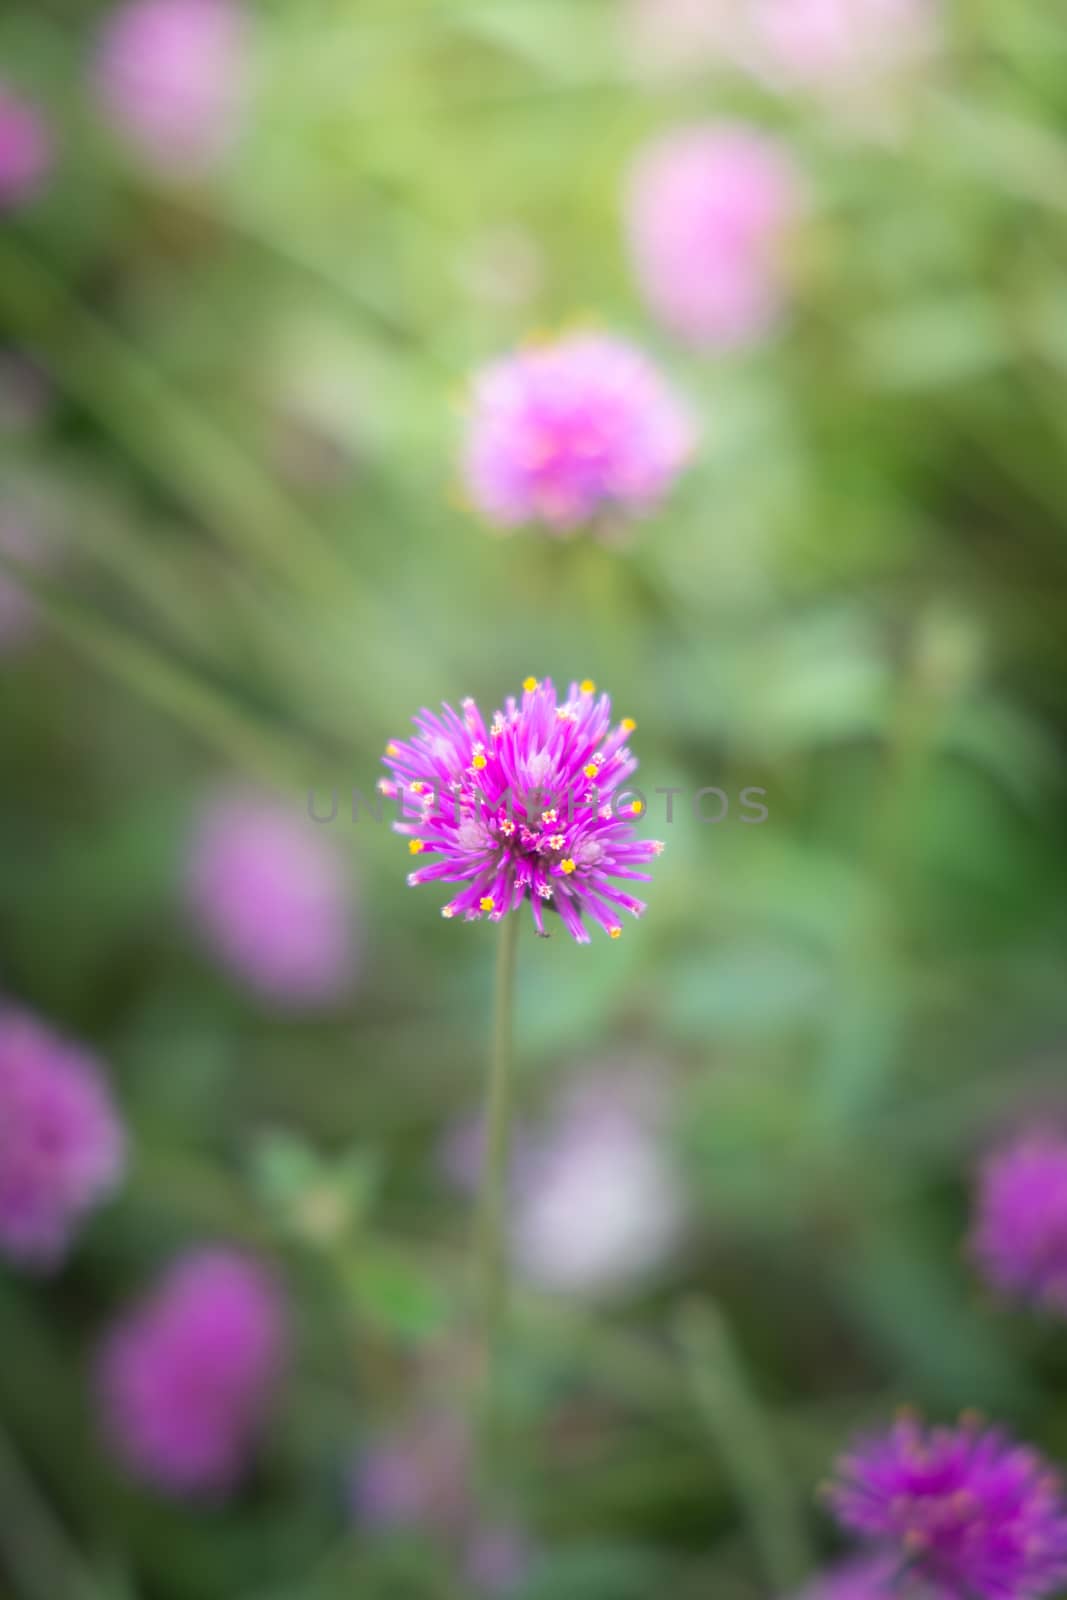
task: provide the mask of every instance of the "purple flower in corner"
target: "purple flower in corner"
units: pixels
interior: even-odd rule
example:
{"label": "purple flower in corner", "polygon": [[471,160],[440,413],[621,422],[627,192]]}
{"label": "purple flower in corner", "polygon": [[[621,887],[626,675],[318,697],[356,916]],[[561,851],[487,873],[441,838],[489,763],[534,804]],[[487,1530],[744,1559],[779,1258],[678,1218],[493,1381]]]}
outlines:
{"label": "purple flower in corner", "polygon": [[839,1464],[838,1479],[829,1492],[830,1503],[841,1526],[898,1555],[901,1561],[948,1600],[1041,1600],[1067,1582],[1067,1507],[1056,1474],[1037,1452],[976,1420],[965,1419],[956,1427],[928,1427],[913,1417],[901,1417],[886,1434],[862,1440]]}
{"label": "purple flower in corner", "polygon": [[1067,1137],[1036,1129],[1015,1140],[989,1157],[980,1176],[975,1222],[971,1238],[972,1251],[989,1282],[1002,1292],[1025,1299],[1067,1317]]}
{"label": "purple flower in corner", "polygon": [[80,1223],[118,1185],[124,1166],[125,1136],[99,1063],[82,1048],[54,1034],[37,1020],[12,1009],[0,1011],[0,1255],[18,1264],[43,1271],[59,1265]]}
{"label": "purple flower in corner", "polygon": [[664,498],[693,452],[695,431],[687,412],[646,357],[623,341],[598,334],[576,334],[552,343],[531,346],[486,368],[476,377],[464,460],[464,479],[472,501],[491,523],[506,528],[540,522],[556,535],[570,534],[583,525],[614,521],[652,512]]}
{"label": "purple flower in corner", "polygon": [[644,802],[626,796],[625,785],[637,766],[626,742],[636,725],[628,718],[613,726],[610,700],[590,680],[572,684],[565,698],[559,699],[550,680],[526,679],[521,700],[510,698],[487,727],[473,699],[464,700],[458,713],[446,704],[440,717],[424,710],[415,720],[417,734],[409,741],[390,742],[383,758],[392,775],[378,785],[385,795],[400,799],[403,818],[395,829],[408,837],[411,855],[429,859],[409,875],[409,885],[440,882],[463,886],[443,908],[443,916],[498,921],[528,900],[538,934],[545,935],[545,912],[556,912],[564,929],[579,943],[590,942],[586,919],[598,923],[613,939],[621,935],[621,913],[640,916],[646,907],[619,884],[650,878],[645,868],[663,850],[662,842],[637,839],[634,827]]}
{"label": "purple flower in corner", "polygon": [[0,213],[28,202],[40,191],[52,166],[54,153],[52,136],[42,114],[34,104],[0,81]]}
{"label": "purple flower in corner", "polygon": [[285,1313],[280,1289],[267,1269],[235,1251],[216,1248],[183,1256],[151,1294],[123,1317],[106,1338],[98,1357],[98,1393],[105,1432],[117,1457],[134,1477],[168,1494],[222,1496],[235,1486],[247,1463],[284,1366],[287,1345]]}

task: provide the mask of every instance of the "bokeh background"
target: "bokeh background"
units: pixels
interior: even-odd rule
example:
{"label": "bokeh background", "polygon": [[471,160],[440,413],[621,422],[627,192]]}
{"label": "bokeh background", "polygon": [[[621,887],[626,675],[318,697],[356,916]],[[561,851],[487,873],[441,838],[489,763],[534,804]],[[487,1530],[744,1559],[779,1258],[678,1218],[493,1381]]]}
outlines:
{"label": "bokeh background", "polygon": [[[785,74],[725,46],[707,7],[600,0],[276,0],[247,5],[217,94],[166,115],[164,82],[139,110],[107,103],[107,8],[81,0],[6,0],[0,22],[3,84],[37,106],[51,144],[43,171],[0,215],[0,750],[0,979],[6,999],[95,1052],[128,1131],[128,1172],[51,1273],[0,1263],[0,1594],[13,1600],[415,1600],[497,1593],[541,1600],[756,1599],[800,1589],[840,1548],[815,1491],[854,1429],[912,1401],[937,1418],[977,1406],[1067,1460],[1063,1334],[995,1302],[966,1253],[974,1169],[987,1146],[1026,1119],[1063,1110],[1067,947],[1067,22],[1037,0],[930,0],[921,49],[899,50],[901,19],[863,23],[860,55]],[[503,1459],[480,1491],[468,1479],[470,1224],[496,928],[441,922],[434,889],[408,890],[405,841],[345,808],[418,708],[471,694],[491,710],[528,675],[595,679],[634,720],[643,785],[766,789],[767,823],[698,825],[680,803],[648,893],[649,913],[616,943],[521,940],[518,1009],[521,1129],[515,1204],[520,1283],[507,1357]],[[621,539],[495,533],[465,505],[457,469],[469,373],[528,338],[578,324],[615,331],[642,347],[695,410],[701,442],[674,494]],[[99,1337],[186,1249],[233,1246],[270,1264],[289,1307],[291,1355],[245,1473],[228,1495],[168,1495],[115,1460],[91,1376]],[[632,279],[622,219],[628,169],[647,139],[691,122],[750,122],[787,146],[805,187],[778,321],[730,348],[691,348],[656,323]],[[209,905],[236,901],[277,932],[301,914],[271,877],[301,845],[267,834],[266,860],[208,865],[207,913],[190,887],[199,828],[220,791],[287,811],[326,853],[335,978],[300,994],[220,946]],[[310,789],[342,796],[335,824],[306,823]],[[173,32],[157,45],[172,68],[186,47]]]}

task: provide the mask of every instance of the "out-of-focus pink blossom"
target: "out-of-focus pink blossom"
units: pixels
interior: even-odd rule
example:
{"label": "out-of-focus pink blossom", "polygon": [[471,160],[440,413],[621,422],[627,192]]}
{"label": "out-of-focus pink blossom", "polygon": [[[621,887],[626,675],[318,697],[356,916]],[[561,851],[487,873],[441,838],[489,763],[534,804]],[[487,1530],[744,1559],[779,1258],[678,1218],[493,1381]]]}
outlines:
{"label": "out-of-focus pink blossom", "polygon": [[248,30],[246,15],[235,0],[130,0],[106,18],[95,61],[95,88],[103,113],[116,131],[134,147],[145,164],[163,175],[196,177],[215,166],[230,146],[239,127],[245,97]]}
{"label": "out-of-focus pink blossom", "polygon": [[802,185],[788,151],[769,136],[737,124],[703,124],[672,132],[656,140],[639,153],[630,176],[626,210],[628,240],[635,277],[651,312],[678,337],[693,345],[707,347],[739,345],[759,338],[779,319],[788,296],[787,254],[791,235],[802,208]]}
{"label": "out-of-focus pink blossom", "polygon": [[352,914],[348,899],[344,858],[323,828],[281,802],[239,789],[225,791],[210,799],[199,816],[185,866],[185,895],[194,921],[206,943],[226,967],[251,988],[284,1010],[326,1006],[343,998],[354,978],[357,956]]}
{"label": "out-of-focus pink blossom", "polygon": [[29,100],[18,94],[6,82],[0,81],[0,213],[26,204],[41,190],[53,165],[54,153],[53,137],[41,110]]}

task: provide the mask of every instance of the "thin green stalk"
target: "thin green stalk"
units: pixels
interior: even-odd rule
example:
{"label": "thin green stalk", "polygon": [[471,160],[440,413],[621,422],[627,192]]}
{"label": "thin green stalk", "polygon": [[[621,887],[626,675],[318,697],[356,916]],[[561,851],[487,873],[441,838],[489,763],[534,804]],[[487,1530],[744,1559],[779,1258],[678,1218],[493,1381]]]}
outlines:
{"label": "thin green stalk", "polygon": [[514,995],[519,916],[509,912],[500,924],[494,997],[492,1042],[486,1104],[486,1156],[481,1198],[480,1229],[480,1262],[485,1404],[490,1407],[497,1353],[507,1312],[508,1282],[506,1238],[507,1182],[511,1124]]}
{"label": "thin green stalk", "polygon": [[743,1506],[772,1592],[790,1593],[810,1570],[812,1558],[802,1512],[762,1410],[747,1384],[728,1329],[718,1310],[706,1301],[688,1303],[678,1317],[677,1331],[686,1361],[691,1390],[723,1468]]}

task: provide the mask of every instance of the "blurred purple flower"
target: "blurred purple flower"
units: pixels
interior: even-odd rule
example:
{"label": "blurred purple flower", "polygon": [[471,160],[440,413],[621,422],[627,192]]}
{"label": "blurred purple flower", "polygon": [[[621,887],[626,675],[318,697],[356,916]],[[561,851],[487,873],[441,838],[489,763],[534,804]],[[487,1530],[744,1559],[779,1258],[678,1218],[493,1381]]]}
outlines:
{"label": "blurred purple flower", "polygon": [[288,1344],[283,1296],[272,1275],[260,1264],[230,1249],[191,1252],[178,1261],[149,1295],[119,1319],[99,1349],[97,1373],[102,1423],[114,1452],[132,1476],[168,1494],[222,1496],[234,1488],[246,1466],[283,1373]]}
{"label": "blurred purple flower", "polygon": [[900,1560],[878,1557],[871,1560],[859,1560],[843,1563],[821,1575],[799,1594],[793,1600],[935,1600],[930,1590],[918,1591],[913,1586],[903,1588],[900,1581],[902,1564]]}
{"label": "blurred purple flower", "polygon": [[504,529],[539,522],[555,535],[567,535],[586,524],[650,513],[663,500],[693,452],[696,435],[689,415],[645,356],[622,340],[586,332],[526,348],[483,369],[475,378],[463,467],[466,488],[475,507],[492,523]]}
{"label": "blurred purple flower", "polygon": [[254,990],[282,1008],[301,1009],[330,1004],[344,997],[354,975],[356,955],[352,918],[346,897],[343,859],[323,833],[303,815],[274,800],[237,789],[221,792],[205,805],[197,821],[186,864],[185,891],[190,911],[202,936],[225,966]]}
{"label": "blurred purple flower", "polygon": [[124,1169],[125,1135],[99,1064],[87,1051],[55,1034],[30,1016],[6,1007],[0,1011],[0,1254],[14,1262],[41,1271],[59,1265],[84,1217],[116,1188]]}
{"label": "blurred purple flower", "polygon": [[40,109],[0,80],[0,213],[29,202],[42,188],[53,164],[54,148],[52,135]]}
{"label": "blurred purple flower", "polygon": [[602,1294],[627,1288],[664,1262],[679,1241],[684,1217],[684,1202],[680,1179],[662,1129],[659,1099],[649,1081],[606,1072],[579,1084],[564,1097],[540,1142],[532,1143],[518,1183],[513,1216],[512,1241],[517,1267],[526,1279],[549,1292]]}
{"label": "blurred purple flower", "polygon": [[1067,1582],[1067,1510],[1056,1475],[1037,1452],[976,1421],[965,1420],[955,1428],[927,1428],[919,1421],[905,1416],[885,1434],[860,1441],[838,1465],[838,1479],[828,1498],[841,1525],[889,1550],[951,1600],[1039,1600]]}
{"label": "blurred purple flower", "polygon": [[147,165],[167,176],[197,176],[215,166],[231,144],[238,127],[244,94],[247,45],[246,14],[234,0],[129,0],[106,18],[93,70],[97,95],[105,117],[136,149]]}
{"label": "blurred purple flower", "polygon": [[460,715],[446,705],[440,718],[424,710],[414,721],[419,733],[409,742],[390,742],[383,757],[393,776],[379,783],[380,792],[393,798],[402,787],[419,820],[396,822],[396,831],[410,836],[410,853],[439,858],[409,875],[410,886],[439,881],[466,885],[443,909],[443,916],[496,921],[528,901],[538,934],[545,934],[545,909],[557,911],[563,928],[579,943],[590,942],[583,916],[589,916],[614,938],[621,936],[621,912],[640,916],[646,907],[612,881],[648,880],[644,867],[662,850],[662,843],[634,838],[634,823],[644,804],[639,800],[619,802],[637,765],[625,742],[635,725],[629,719],[612,728],[610,700],[589,680],[571,684],[567,698],[559,702],[551,680],[526,679],[521,703],[510,697],[488,730],[473,699],[463,701]]}
{"label": "blurred purple flower", "polygon": [[1067,1137],[1036,1129],[1026,1133],[992,1155],[981,1172],[971,1247],[989,1282],[999,1290],[1028,1300],[1067,1317]]}
{"label": "blurred purple flower", "polygon": [[732,346],[759,339],[780,317],[786,297],[785,258],[790,235],[802,207],[801,184],[787,150],[766,135],[738,124],[706,124],[679,130],[655,140],[640,153],[631,172],[627,203],[627,224],[631,256],[638,284],[652,313],[678,337],[699,347]]}
{"label": "blurred purple flower", "polygon": [[458,1551],[468,1580],[478,1593],[504,1595],[523,1577],[530,1559],[528,1543],[518,1529],[509,1524],[481,1522],[473,1482],[474,1466],[469,1432],[459,1418],[433,1412],[376,1439],[354,1463],[350,1491],[353,1516],[363,1527],[380,1532],[401,1531],[424,1533],[440,1540]]}

